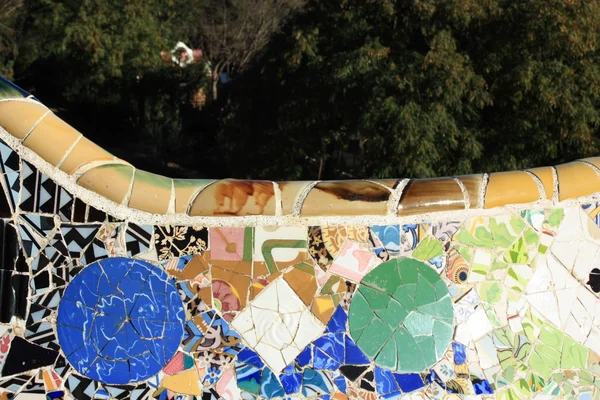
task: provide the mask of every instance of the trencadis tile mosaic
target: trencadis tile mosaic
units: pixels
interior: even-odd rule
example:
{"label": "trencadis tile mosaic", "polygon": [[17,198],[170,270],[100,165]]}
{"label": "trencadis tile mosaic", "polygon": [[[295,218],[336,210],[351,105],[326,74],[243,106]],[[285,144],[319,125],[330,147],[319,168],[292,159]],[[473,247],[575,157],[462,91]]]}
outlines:
{"label": "trencadis tile mosaic", "polygon": [[[595,201],[514,208],[472,216],[433,214],[429,223],[397,218],[436,211],[485,208],[554,198],[553,169],[417,181],[311,182],[181,181],[152,176],[118,160],[69,129],[36,100],[4,81],[0,92],[12,100],[0,100],[0,126],[57,167],[46,169],[6,135],[0,142],[0,241],[0,399],[174,399],[457,399],[600,398],[600,203]],[[158,223],[112,215],[110,207],[82,202],[81,193],[60,182],[55,168],[72,175],[74,181],[120,204],[158,214],[185,214],[224,218],[247,215],[297,216],[286,224],[195,224],[183,219],[177,224]],[[599,192],[595,159],[558,167],[560,200]],[[309,215],[394,216],[394,224],[328,224],[301,219]],[[41,150],[41,138],[50,135],[60,143]]]}

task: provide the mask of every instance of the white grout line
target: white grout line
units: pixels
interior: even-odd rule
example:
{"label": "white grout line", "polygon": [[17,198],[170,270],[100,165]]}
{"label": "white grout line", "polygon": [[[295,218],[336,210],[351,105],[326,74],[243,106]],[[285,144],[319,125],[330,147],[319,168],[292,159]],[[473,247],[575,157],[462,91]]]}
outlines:
{"label": "white grout line", "polygon": [[540,178],[532,172],[528,170],[523,171],[526,172],[535,182],[537,186],[539,194],[539,198],[542,200],[547,198],[547,194],[545,190],[544,186]]}
{"label": "white grout line", "polygon": [[479,192],[477,207],[473,209],[483,209],[485,206],[485,199],[487,190],[487,186],[489,182],[489,177],[491,176],[487,173],[483,174],[480,190],[480,194]]}

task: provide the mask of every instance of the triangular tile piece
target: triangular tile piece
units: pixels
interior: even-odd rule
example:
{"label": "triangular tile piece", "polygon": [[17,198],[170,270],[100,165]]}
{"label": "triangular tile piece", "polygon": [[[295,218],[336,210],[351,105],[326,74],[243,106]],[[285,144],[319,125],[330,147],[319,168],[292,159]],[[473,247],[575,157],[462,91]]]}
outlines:
{"label": "triangular tile piece", "polygon": [[61,232],[71,258],[80,258],[82,252],[94,239],[100,227],[100,224],[91,224],[79,225],[63,224],[61,227]]}
{"label": "triangular tile piece", "polygon": [[35,233],[34,233],[32,228],[29,228],[25,225],[19,223],[19,232],[21,239],[23,249],[27,258],[35,256],[40,251],[42,238],[41,238]]}
{"label": "triangular tile piece", "polygon": [[62,286],[71,281],[84,267],[78,267],[68,266],[66,267],[53,268],[53,276],[52,278],[54,282],[56,287]]}
{"label": "triangular tile piece", "polygon": [[65,387],[72,394],[75,399],[82,400],[87,400],[92,399],[98,387],[98,383],[88,378],[74,374],[71,374],[65,382]]}
{"label": "triangular tile piece", "polygon": [[53,309],[57,308],[61,298],[62,298],[65,289],[56,289],[48,293],[41,296],[35,297],[32,300],[32,304],[37,304],[47,308]]}
{"label": "triangular tile piece", "polygon": [[20,210],[32,212],[37,211],[36,204],[37,206],[37,188],[39,184],[40,174],[38,170],[31,164],[25,161],[22,162],[21,183],[21,197],[19,205]]}
{"label": "triangular tile piece", "polygon": [[48,270],[43,270],[38,273],[34,278],[30,280],[30,284],[31,290],[32,295],[40,295],[46,292],[50,289],[50,276]]}
{"label": "triangular tile piece", "polygon": [[95,238],[89,246],[84,250],[83,255],[80,260],[81,265],[87,265],[104,258],[108,258],[108,253],[106,249],[103,241],[97,238]]}
{"label": "triangular tile piece", "polygon": [[19,215],[19,221],[27,225],[38,233],[42,238],[46,238],[52,232],[55,227],[55,221],[53,217],[49,216],[43,216],[35,214],[30,214],[24,213]]}
{"label": "triangular tile piece", "polygon": [[27,322],[27,326],[29,326],[39,322],[51,315],[51,310],[33,302],[30,306],[29,314]]}
{"label": "triangular tile piece", "polygon": [[148,251],[150,247],[152,236],[153,238],[153,226],[149,225],[140,226],[135,224],[129,223],[126,229],[125,234],[125,239],[128,256],[133,256]]}
{"label": "triangular tile piece", "polygon": [[130,398],[129,394],[135,389],[135,386],[131,385],[114,386],[110,385],[104,385],[104,388],[109,395],[111,399],[115,399],[117,400]]}
{"label": "triangular tile piece", "polygon": [[58,193],[57,201],[55,205],[55,213],[59,215],[60,219],[63,221],[70,221],[71,219],[72,209],[74,201],[72,196],[65,189],[61,187]]}
{"label": "triangular tile piece", "polygon": [[38,256],[33,259],[30,263],[31,268],[34,273],[43,269],[49,265],[50,265],[50,262],[46,256],[42,253],[41,252]]}
{"label": "triangular tile piece", "polygon": [[53,369],[60,377],[64,379],[67,374],[72,370],[72,367],[67,363],[65,358],[60,353],[56,361]]}
{"label": "triangular tile piece", "polygon": [[32,324],[31,326],[26,327],[25,338],[34,343],[40,346],[57,350],[60,348],[57,341],[56,337],[54,333],[53,325],[50,322],[42,321],[41,322]]}
{"label": "triangular tile piece", "polygon": [[44,174],[41,174],[40,183],[37,194],[38,194],[38,210],[44,213],[56,213],[57,209],[58,200],[58,192],[59,187],[57,187],[56,183]]}
{"label": "triangular tile piece", "polygon": [[144,385],[135,389],[131,392],[130,400],[149,400],[153,398],[152,396],[152,392],[153,390],[149,387],[151,386]]}
{"label": "triangular tile piece", "polygon": [[6,198],[13,213],[16,211],[16,205],[18,204],[19,198],[20,184],[19,173],[13,171],[13,173],[4,174],[3,183]]}
{"label": "triangular tile piece", "polygon": [[69,253],[60,233],[57,233],[51,241],[49,245],[44,248],[43,253],[54,266],[57,267],[67,264],[70,260]]}
{"label": "triangular tile piece", "polygon": [[19,172],[20,164],[20,159],[16,152],[11,148],[3,141],[0,140],[0,155],[1,167],[2,173]]}

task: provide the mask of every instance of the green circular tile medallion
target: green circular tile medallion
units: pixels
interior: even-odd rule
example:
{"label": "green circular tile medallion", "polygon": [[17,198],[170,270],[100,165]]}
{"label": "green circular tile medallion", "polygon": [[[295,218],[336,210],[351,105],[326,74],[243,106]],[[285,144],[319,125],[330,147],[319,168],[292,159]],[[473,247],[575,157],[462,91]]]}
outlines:
{"label": "green circular tile medallion", "polygon": [[452,301],[446,285],[437,273],[425,263],[410,258],[400,258],[388,261],[380,265],[365,276],[353,298],[349,312],[350,335],[365,354],[379,366],[401,372],[419,372],[432,366],[442,357],[452,339],[454,318]]}

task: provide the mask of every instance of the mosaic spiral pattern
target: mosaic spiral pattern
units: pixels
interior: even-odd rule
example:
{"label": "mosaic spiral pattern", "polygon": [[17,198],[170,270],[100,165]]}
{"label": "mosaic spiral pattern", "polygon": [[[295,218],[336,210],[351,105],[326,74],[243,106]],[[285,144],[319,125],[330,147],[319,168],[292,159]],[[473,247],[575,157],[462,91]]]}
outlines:
{"label": "mosaic spiral pattern", "polygon": [[90,265],[74,278],[67,288],[58,310],[57,330],[59,342],[68,360],[78,372],[101,382],[116,384],[136,382],[149,378],[165,366],[179,347],[183,334],[184,311],[181,299],[174,285],[170,283],[165,272],[143,261],[124,258],[111,258]]}

